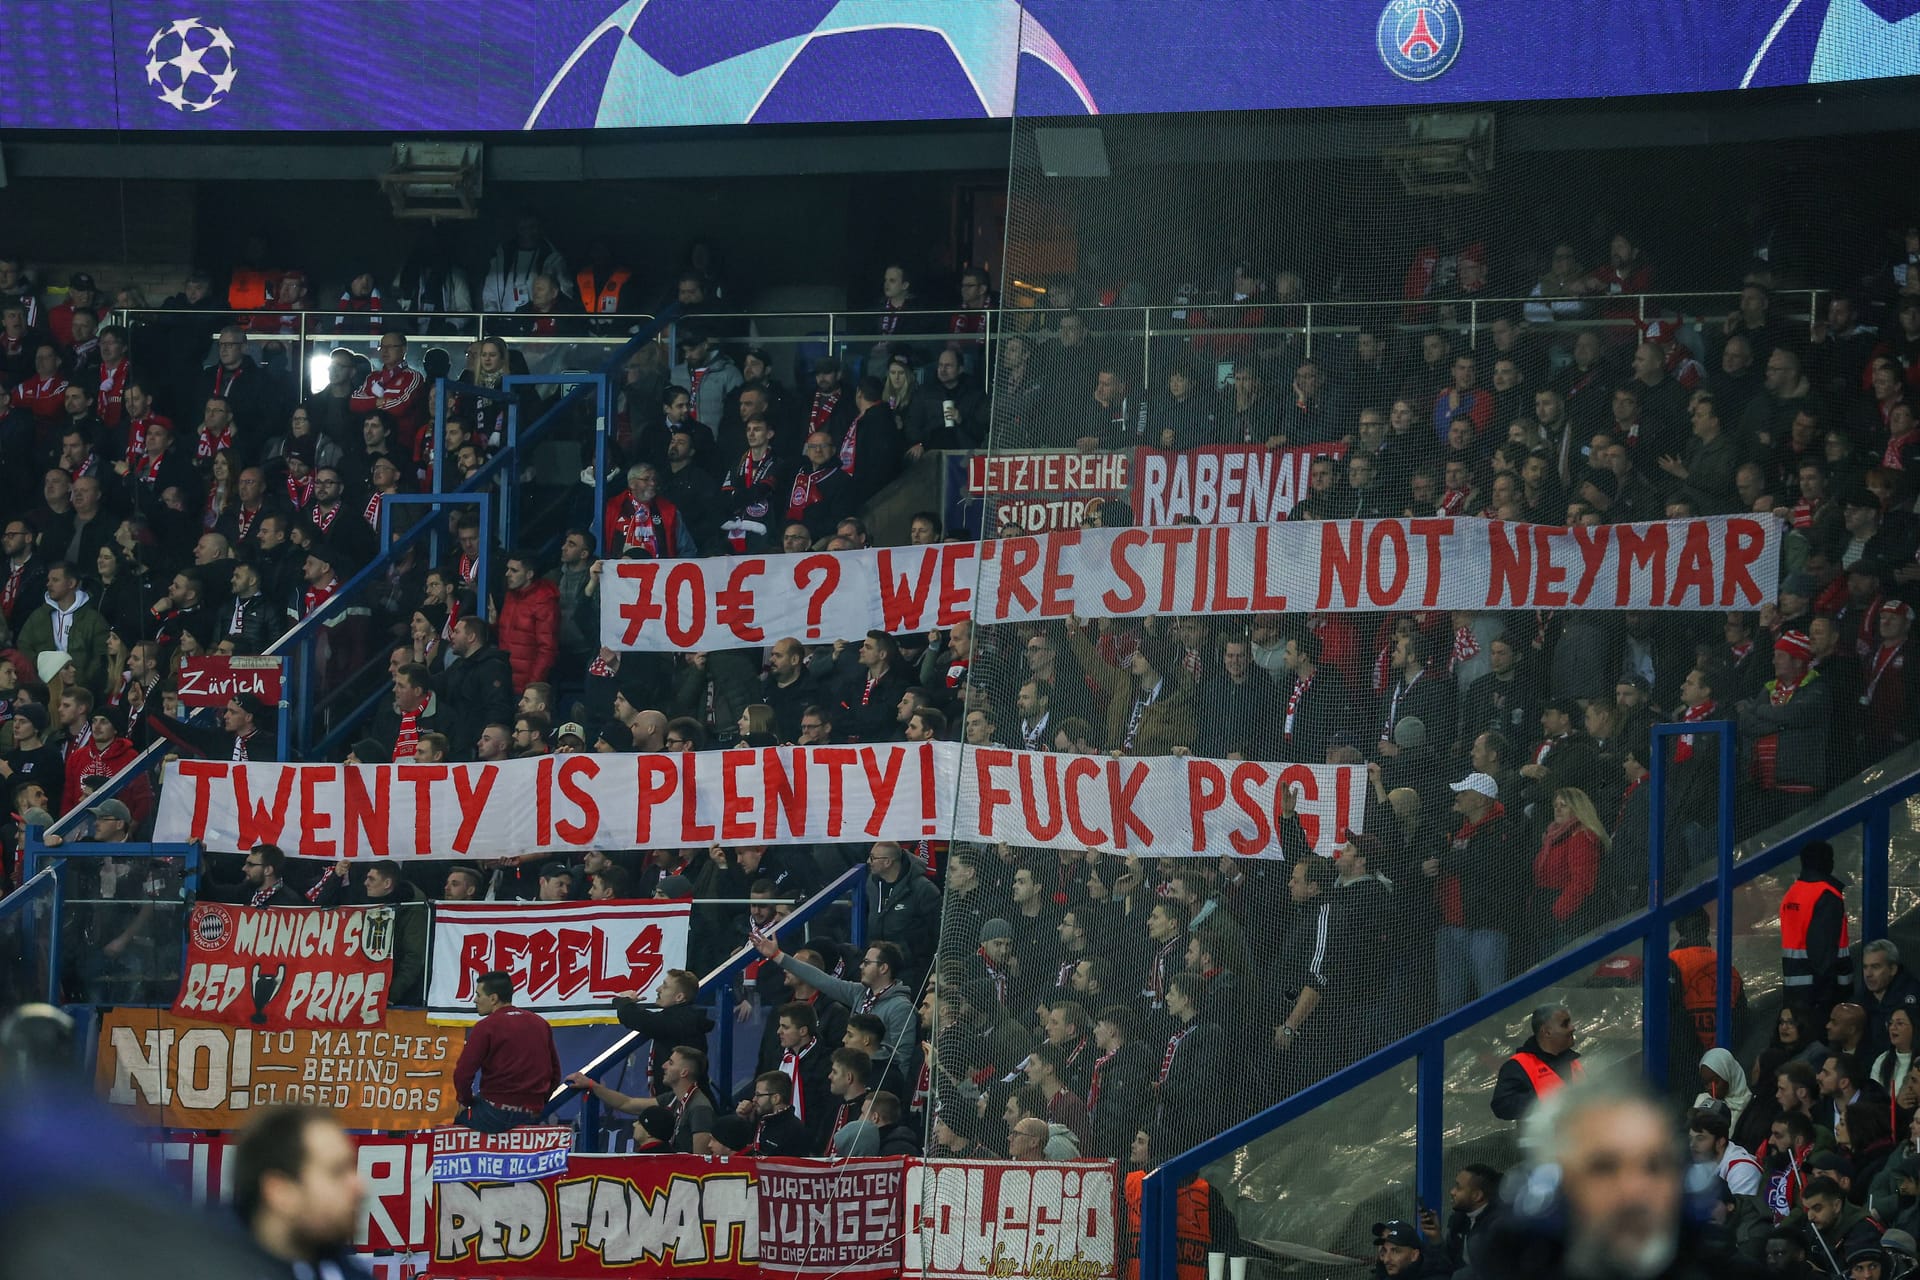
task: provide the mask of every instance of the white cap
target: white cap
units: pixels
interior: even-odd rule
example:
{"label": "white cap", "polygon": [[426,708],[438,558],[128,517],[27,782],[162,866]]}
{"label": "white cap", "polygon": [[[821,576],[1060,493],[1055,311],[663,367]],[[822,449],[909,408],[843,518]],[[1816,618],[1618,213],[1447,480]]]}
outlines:
{"label": "white cap", "polygon": [[1497,782],[1488,773],[1476,772],[1470,774],[1460,782],[1450,784],[1450,789],[1456,793],[1472,791],[1491,799],[1498,799],[1499,792]]}

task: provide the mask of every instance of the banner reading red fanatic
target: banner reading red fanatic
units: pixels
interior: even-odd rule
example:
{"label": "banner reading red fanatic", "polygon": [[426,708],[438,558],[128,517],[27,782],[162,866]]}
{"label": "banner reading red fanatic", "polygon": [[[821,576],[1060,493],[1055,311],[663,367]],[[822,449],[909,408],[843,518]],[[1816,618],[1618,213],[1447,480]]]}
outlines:
{"label": "banner reading red fanatic", "polygon": [[754,1280],[770,1276],[881,1280],[900,1274],[905,1161],[894,1157],[821,1161],[646,1155],[642,1156],[575,1156],[565,1177],[518,1184],[442,1183],[436,1186],[434,1274],[563,1277],[619,1275],[641,1279],[694,1275],[716,1280]]}
{"label": "banner reading red fanatic", "polygon": [[394,911],[389,907],[324,910],[302,907],[258,909],[200,901],[188,916],[187,967],[172,1011],[179,1016],[237,1025],[251,1024],[268,1030],[382,1026],[391,984]]}
{"label": "banner reading red fanatic", "polygon": [[1459,517],[1237,524],[1056,531],[1043,536],[860,551],[678,560],[604,562],[601,595],[601,642],[618,650],[711,651],[768,644],[785,636],[808,642],[858,639],[874,629],[902,635],[952,626],[963,619],[991,623],[1101,617],[1342,611],[1586,609],[1751,610],[1775,597],[1783,525],[1772,516],[1742,515],[1592,527],[1533,526]]}
{"label": "banner reading red fanatic", "polygon": [[1283,788],[1292,795],[1307,844],[1330,855],[1342,830],[1361,831],[1366,792],[1362,768],[1176,757],[1117,758],[1028,752],[937,743],[746,749],[677,754],[575,755],[489,764],[309,765],[186,760],[169,763],[154,838],[234,852],[270,842],[297,856],[333,859],[493,858],[552,852],[890,840],[905,843],[933,837],[1162,856],[1279,856]]}
{"label": "banner reading red fanatic", "polygon": [[1347,450],[1345,444],[1330,444],[1273,450],[1256,445],[1204,446],[1178,451],[1136,450],[1133,459],[1132,484],[1129,495],[1137,525],[1162,526],[1190,522],[1212,525],[1286,520],[1296,505],[1308,495],[1311,463],[1317,457],[1342,457]]}
{"label": "banner reading red fanatic", "polygon": [[479,1017],[472,1005],[477,977],[494,970],[514,976],[517,1006],[538,1013],[556,1025],[615,1022],[612,996],[629,993],[646,1002],[655,1001],[667,971],[685,966],[691,904],[685,900],[523,904],[511,902],[442,903],[435,905],[427,1000],[431,1020],[437,1023],[474,1023]]}

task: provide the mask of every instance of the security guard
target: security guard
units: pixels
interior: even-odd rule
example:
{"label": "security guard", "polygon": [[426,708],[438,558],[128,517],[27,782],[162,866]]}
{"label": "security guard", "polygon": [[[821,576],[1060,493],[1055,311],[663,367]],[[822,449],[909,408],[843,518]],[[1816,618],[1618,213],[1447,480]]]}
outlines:
{"label": "security guard", "polygon": [[1490,1106],[1495,1115],[1504,1120],[1517,1121],[1538,1101],[1583,1075],[1583,1068],[1573,1047],[1575,1034],[1570,1013],[1564,1005],[1545,1005],[1532,1012],[1530,1038],[1500,1068]]}
{"label": "security guard", "polygon": [[1809,844],[1802,852],[1800,873],[1780,903],[1780,931],[1783,977],[1787,1000],[1808,1006],[1820,1021],[1834,1005],[1852,998],[1853,989],[1849,926],[1845,907],[1843,883],[1833,875],[1834,854],[1830,843],[1820,841]]}

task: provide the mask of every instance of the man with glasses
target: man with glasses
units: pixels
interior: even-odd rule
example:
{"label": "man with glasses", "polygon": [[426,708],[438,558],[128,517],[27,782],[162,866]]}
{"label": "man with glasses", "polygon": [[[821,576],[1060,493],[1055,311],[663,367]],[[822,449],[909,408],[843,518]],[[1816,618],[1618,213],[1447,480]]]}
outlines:
{"label": "man with glasses", "polygon": [[[870,941],[860,963],[858,982],[838,978],[783,952],[774,937],[756,933],[749,938],[758,953],[823,995],[857,1013],[869,1013],[881,1019],[887,1030],[876,1066],[896,1065],[902,1078],[912,1079],[917,1046],[917,1020],[910,988],[896,977],[904,962],[903,948],[891,941]],[[911,877],[927,889],[937,913],[939,897],[924,876]],[[933,939],[935,922],[927,922],[920,937]]]}
{"label": "man with glasses", "polygon": [[247,856],[243,866],[245,880],[243,901],[246,906],[256,908],[309,905],[304,897],[284,882],[286,855],[279,847],[269,844],[257,844]]}
{"label": "man with glasses", "polygon": [[755,1123],[753,1153],[766,1156],[809,1156],[818,1153],[807,1127],[798,1117],[792,1107],[794,1084],[789,1076],[775,1069],[755,1077],[751,1097],[742,1103],[738,1114]]}
{"label": "man with glasses", "polygon": [[833,737],[833,721],[830,711],[821,705],[809,705],[803,712],[798,724],[798,733],[794,745],[805,746],[823,746],[831,744]]}
{"label": "man with glasses", "polygon": [[544,712],[528,712],[516,717],[511,739],[512,757],[518,759],[536,758],[550,753],[546,735],[551,723]]}
{"label": "man with glasses", "polygon": [[314,504],[304,517],[311,528],[311,541],[330,540],[361,564],[374,555],[375,533],[363,521],[352,518],[345,496],[343,474],[335,467],[320,467],[314,472],[313,491]]}
{"label": "man with glasses", "polygon": [[393,327],[382,335],[379,344],[381,368],[370,373],[349,400],[348,407],[356,422],[377,411],[387,413],[394,419],[397,442],[410,451],[424,425],[427,405],[425,376],[407,365],[408,342],[406,336]]}
{"label": "man with glasses", "polygon": [[271,375],[248,354],[246,333],[239,325],[228,325],[218,332],[216,364],[202,372],[194,391],[193,399],[202,402],[211,397],[221,397],[228,401],[234,419],[247,431],[258,433],[270,423],[278,422],[282,415],[275,410],[281,399],[271,384]]}
{"label": "man with glasses", "polygon": [[9,519],[0,538],[0,553],[6,558],[0,565],[0,612],[12,633],[17,635],[29,616],[43,604],[47,569],[35,554],[34,531],[24,519]]}

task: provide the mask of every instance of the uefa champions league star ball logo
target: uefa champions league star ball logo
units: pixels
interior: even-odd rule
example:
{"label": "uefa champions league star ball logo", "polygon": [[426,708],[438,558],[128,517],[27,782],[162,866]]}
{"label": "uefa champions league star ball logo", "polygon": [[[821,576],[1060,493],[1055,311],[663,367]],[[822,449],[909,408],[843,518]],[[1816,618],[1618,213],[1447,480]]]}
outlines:
{"label": "uefa champions league star ball logo", "polygon": [[[811,107],[796,107],[791,99],[808,55],[832,40],[859,40],[872,65],[891,68],[905,85],[894,97],[903,118],[1007,117],[1015,111],[1021,57],[1029,58],[1056,78],[1061,97],[1052,111],[1099,114],[1090,88],[1049,31],[1016,0],[812,0],[804,5],[788,1],[804,22],[781,24],[781,34],[759,42],[739,38],[725,55],[705,61],[677,56],[683,52],[641,22],[643,14],[674,24],[692,15],[710,25],[711,0],[622,0],[586,34],[551,75],[522,128],[554,127],[543,115],[558,94],[587,103],[592,115],[576,122],[601,127],[682,126],[837,119],[831,87],[803,89]],[[926,57],[920,36],[934,36],[943,46],[924,90],[916,90],[912,73],[901,74],[902,59]],[[609,55],[589,59],[590,51],[607,49],[606,37],[614,37]],[[764,13],[779,13],[774,6],[753,6]]]}
{"label": "uefa champions league star ball logo", "polygon": [[156,31],[147,45],[146,77],[161,102],[181,112],[205,112],[224,100],[233,87],[236,74],[233,43],[223,28],[202,22],[198,17],[178,20]]}
{"label": "uefa champions league star ball logo", "polygon": [[1455,0],[1390,0],[1380,15],[1375,37],[1381,61],[1398,77],[1413,82],[1430,81],[1442,75],[1453,65],[1463,45],[1462,17]]}

